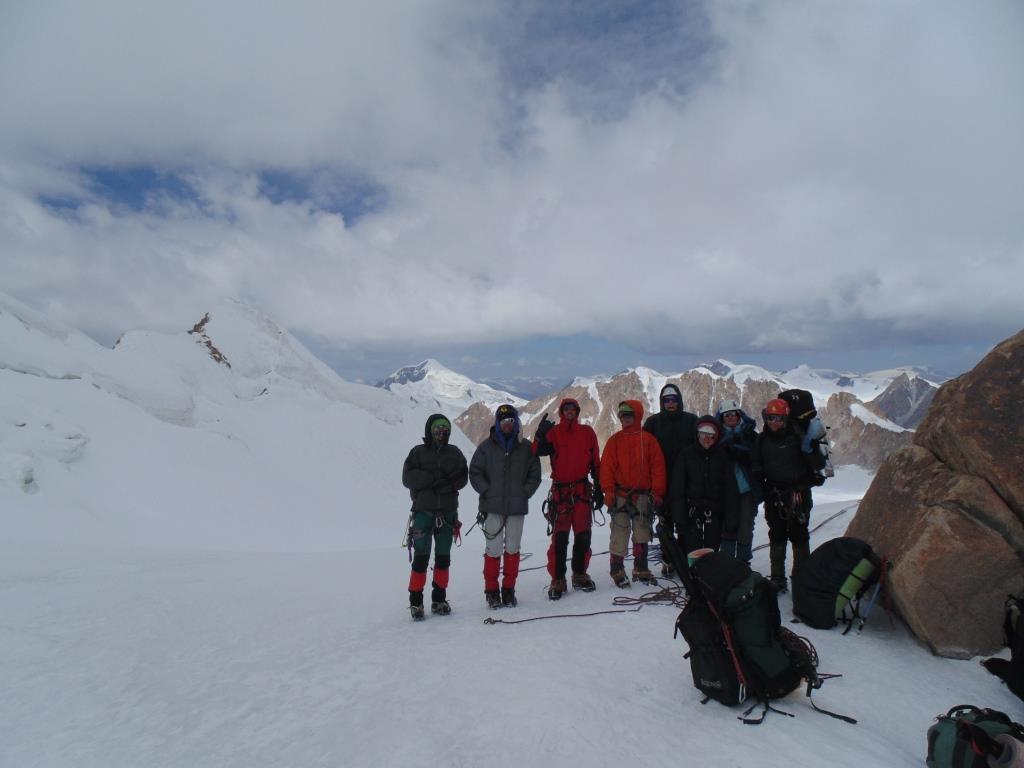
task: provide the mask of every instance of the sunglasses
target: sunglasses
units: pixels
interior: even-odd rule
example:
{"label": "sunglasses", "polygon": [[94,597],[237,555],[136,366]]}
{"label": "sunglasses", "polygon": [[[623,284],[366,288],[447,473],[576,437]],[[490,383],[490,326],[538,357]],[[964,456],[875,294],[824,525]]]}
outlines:
{"label": "sunglasses", "polygon": [[635,417],[635,414],[631,411],[619,411],[618,415],[620,419],[624,419],[628,418],[631,419]]}
{"label": "sunglasses", "polygon": [[565,413],[573,412],[574,413],[578,412],[578,408],[572,405],[568,405],[562,408],[562,412]]}
{"label": "sunglasses", "polygon": [[446,434],[450,432],[450,428],[446,426],[437,426],[432,428],[432,433],[435,434],[444,433]]}
{"label": "sunglasses", "polygon": [[782,415],[769,415],[765,418],[767,422],[784,422],[786,417]]}
{"label": "sunglasses", "polygon": [[698,437],[705,437],[714,439],[718,436],[715,432],[707,431],[698,431]]}
{"label": "sunglasses", "polygon": [[739,418],[740,414],[736,411],[729,411],[722,414],[722,419],[731,418]]}
{"label": "sunglasses", "polygon": [[661,402],[667,404],[673,403],[678,404],[680,401],[680,399],[674,395],[669,395],[662,398]]}
{"label": "sunglasses", "polygon": [[516,418],[512,417],[501,418],[500,423],[502,425],[509,424],[513,424],[515,423],[515,419]]}

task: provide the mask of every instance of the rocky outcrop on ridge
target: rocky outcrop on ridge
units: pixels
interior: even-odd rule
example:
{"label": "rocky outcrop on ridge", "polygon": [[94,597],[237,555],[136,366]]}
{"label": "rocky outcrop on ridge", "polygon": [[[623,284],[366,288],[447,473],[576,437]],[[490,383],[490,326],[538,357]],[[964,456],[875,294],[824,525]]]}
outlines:
{"label": "rocky outcrop on ridge", "polygon": [[904,428],[915,429],[924,418],[938,389],[934,384],[918,376],[913,376],[903,373],[892,381],[882,393],[866,404],[867,408],[874,413]]}
{"label": "rocky outcrop on ridge", "polygon": [[895,563],[889,582],[893,603],[915,634],[940,655],[963,657],[991,653],[1000,647],[1002,607],[1007,593],[1024,591],[1024,330],[996,347],[972,371],[943,385],[914,436],[913,444],[893,454],[880,468],[847,533],[865,540]]}

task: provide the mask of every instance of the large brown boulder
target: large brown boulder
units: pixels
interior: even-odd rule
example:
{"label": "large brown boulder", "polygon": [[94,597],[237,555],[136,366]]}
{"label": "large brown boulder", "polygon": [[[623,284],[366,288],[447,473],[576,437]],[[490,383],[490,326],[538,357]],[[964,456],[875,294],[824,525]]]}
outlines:
{"label": "large brown boulder", "polygon": [[1024,525],[1024,330],[992,350],[971,372],[941,386],[917,432],[915,443],[929,449],[952,470],[984,478],[1006,502]]}
{"label": "large brown boulder", "polygon": [[914,438],[914,444],[893,454],[880,468],[847,533],[863,539],[895,563],[888,583],[893,603],[915,634],[939,654],[961,658],[991,653],[1000,647],[1002,606],[1007,593],[1024,591],[1024,457],[1024,335],[1024,331],[999,345],[974,370],[942,386]]}

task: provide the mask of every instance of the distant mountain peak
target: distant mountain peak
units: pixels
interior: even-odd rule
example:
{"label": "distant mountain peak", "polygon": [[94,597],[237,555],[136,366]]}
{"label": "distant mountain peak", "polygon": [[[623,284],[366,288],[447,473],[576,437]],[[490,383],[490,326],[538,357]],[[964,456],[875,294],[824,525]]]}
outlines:
{"label": "distant mountain peak", "polygon": [[734,368],[733,364],[723,359],[718,359],[710,363],[702,363],[697,366],[698,369],[703,368],[707,370],[711,373],[717,376],[726,377],[732,373]]}
{"label": "distant mountain peak", "polygon": [[433,402],[442,411],[453,417],[475,402],[481,402],[492,408],[501,403],[510,403],[518,407],[525,403],[524,399],[476,381],[452,370],[433,358],[428,358],[415,365],[402,367],[386,378],[376,383],[376,387],[407,396],[414,402]]}

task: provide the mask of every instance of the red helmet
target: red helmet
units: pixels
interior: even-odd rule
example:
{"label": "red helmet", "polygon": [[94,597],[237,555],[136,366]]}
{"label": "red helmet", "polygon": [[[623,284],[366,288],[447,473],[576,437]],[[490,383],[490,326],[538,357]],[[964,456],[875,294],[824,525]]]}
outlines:
{"label": "red helmet", "polygon": [[776,398],[769,401],[766,405],[764,411],[764,415],[774,415],[789,416],[790,411],[788,403],[784,400]]}

